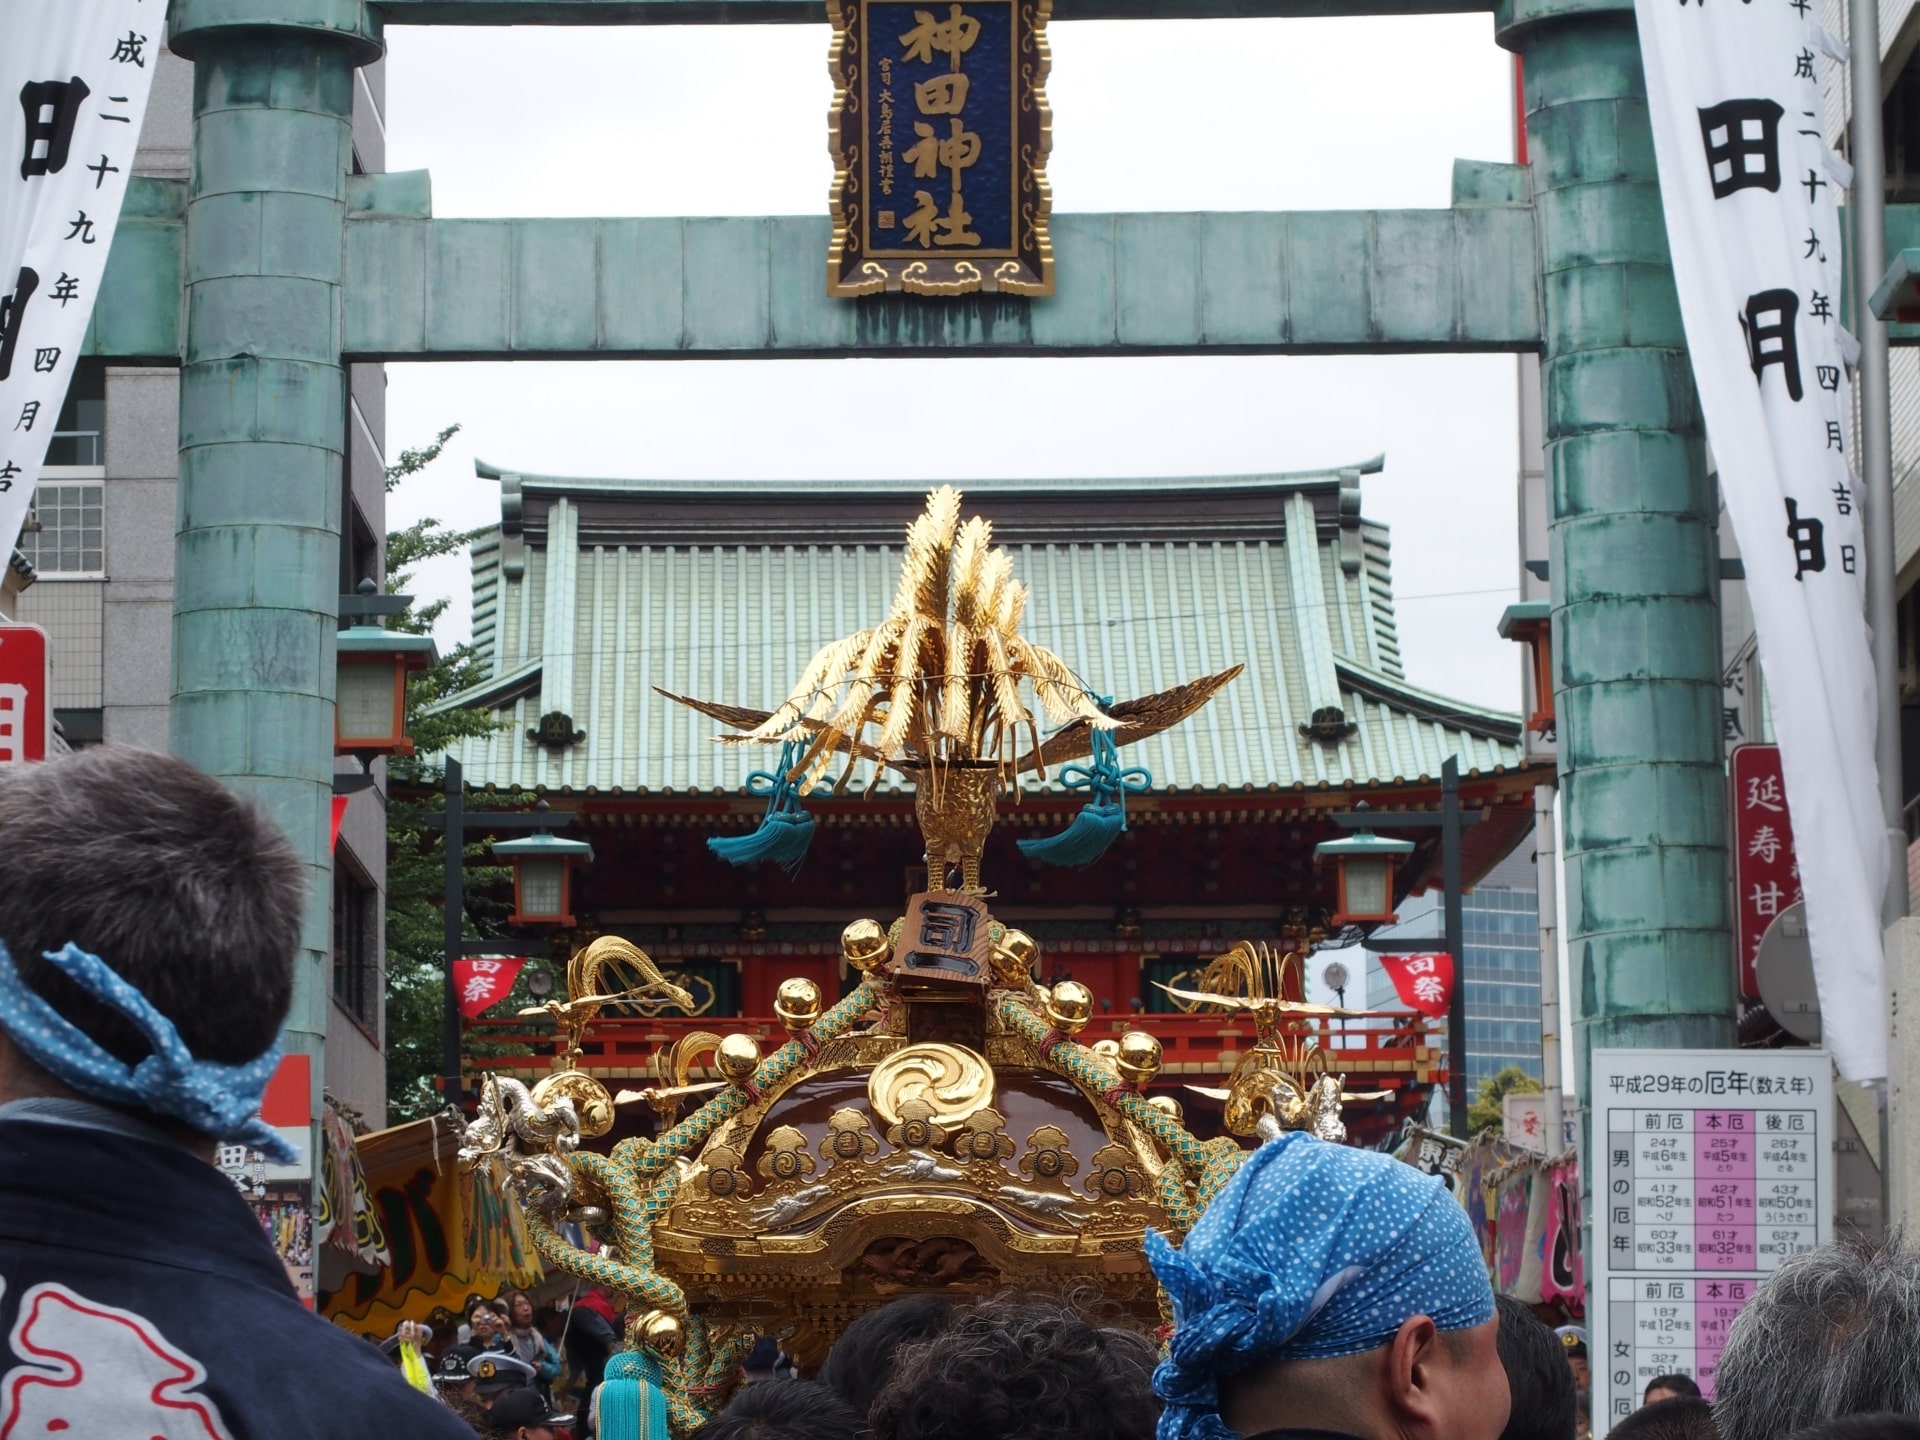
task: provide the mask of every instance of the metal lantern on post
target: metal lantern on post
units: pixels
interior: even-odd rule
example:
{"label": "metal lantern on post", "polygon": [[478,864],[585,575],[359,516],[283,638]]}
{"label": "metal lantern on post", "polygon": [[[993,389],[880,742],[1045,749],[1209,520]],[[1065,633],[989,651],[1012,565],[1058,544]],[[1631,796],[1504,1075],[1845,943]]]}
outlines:
{"label": "metal lantern on post", "polygon": [[1554,687],[1552,655],[1550,605],[1546,600],[1515,603],[1506,608],[1499,623],[1498,632],[1502,638],[1527,645],[1529,649],[1531,690],[1534,708],[1527,722],[1529,730],[1543,736],[1553,733],[1555,726]]}
{"label": "metal lantern on post", "polygon": [[1393,871],[1397,859],[1414,851],[1414,842],[1382,838],[1364,829],[1351,836],[1315,845],[1315,860],[1332,858],[1337,866],[1337,912],[1332,918],[1333,925],[1391,923],[1398,919],[1393,909]]}
{"label": "metal lantern on post", "polygon": [[592,861],[592,847],[584,841],[566,839],[542,832],[520,839],[494,842],[493,854],[510,859],[514,870],[515,912],[508,919],[510,925],[572,926],[576,923],[571,911],[571,876],[574,863]]}
{"label": "metal lantern on post", "polygon": [[336,698],[336,752],[341,754],[411,756],[415,750],[405,728],[406,685],[409,674],[428,669],[437,659],[436,645],[430,636],[387,631],[378,624],[360,624],[339,632],[337,639],[338,663]]}

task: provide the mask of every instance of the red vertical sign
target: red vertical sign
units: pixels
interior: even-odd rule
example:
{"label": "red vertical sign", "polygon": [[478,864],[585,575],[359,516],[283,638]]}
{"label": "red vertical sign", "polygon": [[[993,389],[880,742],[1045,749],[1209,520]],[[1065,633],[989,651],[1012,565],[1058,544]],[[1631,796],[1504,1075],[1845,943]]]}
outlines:
{"label": "red vertical sign", "polygon": [[1735,927],[1741,994],[1747,1000],[1759,999],[1754,961],[1766,929],[1779,914],[1802,897],[1778,746],[1770,744],[1743,744],[1731,753],[1731,788],[1733,805],[1732,846]]}
{"label": "red vertical sign", "polygon": [[45,760],[52,730],[48,638],[42,627],[27,623],[0,622],[0,765]]}

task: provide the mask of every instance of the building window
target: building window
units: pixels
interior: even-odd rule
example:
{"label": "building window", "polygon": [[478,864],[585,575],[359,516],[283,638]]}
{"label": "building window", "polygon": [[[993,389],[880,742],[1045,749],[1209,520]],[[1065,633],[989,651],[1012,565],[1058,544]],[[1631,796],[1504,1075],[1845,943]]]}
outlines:
{"label": "building window", "polygon": [[103,485],[96,483],[41,483],[37,488],[33,504],[33,519],[38,528],[29,527],[21,536],[19,547],[41,577],[100,575],[104,571],[102,537]]}
{"label": "building window", "polygon": [[103,465],[103,444],[105,413],[105,362],[94,359],[80,361],[76,367],[58,417],[54,432],[49,438],[44,462],[47,467],[80,467],[97,468]]}
{"label": "building window", "polygon": [[378,891],[352,871],[344,856],[336,856],[333,932],[334,967],[333,988],[335,1000],[372,1034],[378,1036],[382,993],[379,973],[378,918]]}

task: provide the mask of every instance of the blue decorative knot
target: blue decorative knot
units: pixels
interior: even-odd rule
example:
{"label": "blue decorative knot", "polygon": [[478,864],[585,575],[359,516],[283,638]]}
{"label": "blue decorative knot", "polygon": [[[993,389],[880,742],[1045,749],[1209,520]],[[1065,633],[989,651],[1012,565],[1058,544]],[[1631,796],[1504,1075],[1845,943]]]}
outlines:
{"label": "blue decorative knot", "polygon": [[0,1025],[31,1061],[66,1086],[93,1099],[170,1118],[212,1138],[257,1149],[277,1163],[292,1164],[300,1153],[259,1116],[264,1093],[282,1055],[279,1039],[260,1057],[237,1066],[195,1059],[171,1021],[101,959],[71,943],[58,952],[44,952],[44,958],[94,998],[129,1019],[148,1040],[153,1052],[131,1066],[105,1050],[23,981],[5,944],[0,943]]}
{"label": "blue decorative knot", "polygon": [[783,741],[777,771],[753,771],[746,779],[747,794],[768,797],[768,809],[756,830],[744,836],[711,837],[707,842],[710,851],[737,867],[772,859],[791,876],[796,874],[803,863],[814,834],[815,822],[802,805],[799,786],[790,776],[804,753],[803,741]]}
{"label": "blue decorative knot", "polygon": [[[1030,859],[1061,866],[1084,867],[1096,862],[1126,828],[1125,795],[1145,793],[1153,784],[1152,775],[1143,767],[1122,768],[1116,743],[1107,729],[1092,729],[1090,765],[1063,765],[1059,773],[1062,786],[1070,790],[1087,790],[1091,797],[1067,829],[1055,835],[1017,841],[1019,850]],[[1103,711],[1110,702],[1105,696],[1100,698]]]}

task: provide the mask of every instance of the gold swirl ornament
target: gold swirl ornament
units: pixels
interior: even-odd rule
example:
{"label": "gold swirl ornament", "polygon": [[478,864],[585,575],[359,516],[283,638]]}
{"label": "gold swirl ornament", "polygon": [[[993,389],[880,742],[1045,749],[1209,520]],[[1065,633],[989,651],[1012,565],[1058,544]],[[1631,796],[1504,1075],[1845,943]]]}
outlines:
{"label": "gold swirl ornament", "polygon": [[994,1075],[985,1058],[965,1047],[938,1042],[906,1046],[879,1062],[869,1075],[869,1101],[873,1112],[889,1125],[901,1124],[903,1104],[918,1100],[931,1109],[931,1114],[922,1116],[938,1126],[957,1127],[976,1112],[991,1106],[994,1094]]}

